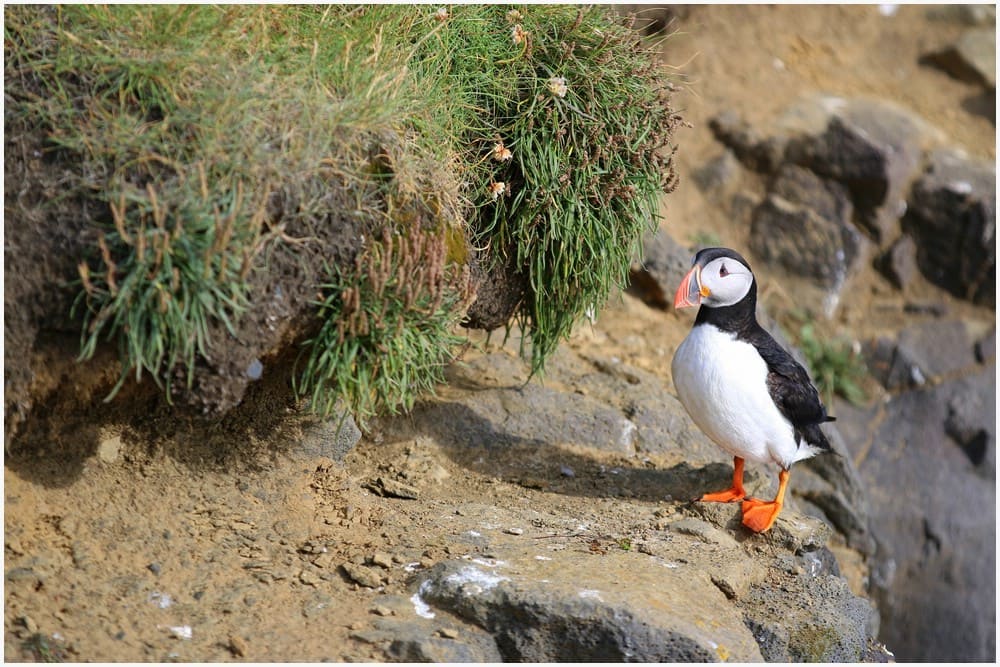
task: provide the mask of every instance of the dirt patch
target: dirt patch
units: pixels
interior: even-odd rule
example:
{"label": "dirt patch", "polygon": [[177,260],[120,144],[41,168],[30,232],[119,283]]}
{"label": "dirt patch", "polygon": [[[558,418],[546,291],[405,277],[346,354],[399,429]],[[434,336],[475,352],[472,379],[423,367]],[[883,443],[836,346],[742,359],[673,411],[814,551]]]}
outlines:
{"label": "dirt patch", "polygon": [[[254,357],[266,367],[260,381],[247,383],[243,410],[213,426],[175,420],[155,392],[129,390],[113,404],[100,404],[98,389],[112,385],[116,376],[74,374],[77,392],[41,410],[49,419],[27,424],[5,460],[5,652],[9,659],[38,659],[47,654],[71,660],[202,661],[385,660],[385,651],[365,638],[380,617],[369,582],[407,598],[413,573],[447,557],[478,553],[447,528],[454,506],[473,503],[538,512],[540,525],[563,531],[569,518],[592,527],[564,540],[568,548],[599,553],[656,528],[659,518],[677,506],[663,497],[663,470],[677,462],[651,454],[642,461],[609,453],[513,448],[507,450],[449,449],[428,440],[405,418],[377,425],[341,465],[297,454],[303,426],[285,380],[292,360],[244,350],[233,353],[230,375],[243,374]],[[733,247],[745,247],[747,231],[714,212],[687,174],[720,151],[706,120],[723,109],[737,108],[752,122],[764,122],[806,92],[889,97],[922,115],[974,155],[994,158],[995,132],[989,119],[962,104],[976,89],[918,63],[918,57],[956,37],[962,26],[929,21],[924,7],[901,7],[893,17],[881,17],[875,7],[709,6],[689,8],[677,35],[666,43],[667,63],[690,77],[675,102],[694,128],[680,132],[677,159],[684,183],[668,201],[665,224],[678,241],[709,229]],[[585,365],[588,354],[620,359],[669,381],[669,360],[691,321],[626,297],[613,300],[594,326],[582,325],[562,353],[568,363]],[[39,239],[40,224],[7,229],[7,304],[33,302],[19,292],[20,277],[66,275],[57,258],[78,257],[79,229],[68,219],[59,239]],[[7,397],[18,383],[54,387],[69,376],[46,348],[76,351],[79,340],[71,333],[32,350],[31,312],[5,310],[19,328],[8,329],[7,358],[32,355],[34,376],[6,367]],[[860,336],[905,322],[900,296],[871,270],[835,324]],[[271,316],[295,311],[295,300],[309,297],[286,286],[305,278],[292,261],[259,285],[255,326],[266,326]],[[7,143],[7,188],[21,197],[48,199],[59,185],[38,180],[33,147]],[[985,320],[987,316],[920,282],[905,299],[932,300]],[[795,303],[793,296],[765,288],[762,297],[769,309],[782,310]],[[394,497],[377,479],[401,479],[417,498]],[[861,586],[860,564],[840,563],[857,590]],[[460,622],[441,615],[441,629],[463,628]],[[268,301],[280,286],[287,300]],[[632,471],[625,486],[615,469]],[[8,420],[23,414],[8,404]],[[446,391],[474,391],[458,385]]]}

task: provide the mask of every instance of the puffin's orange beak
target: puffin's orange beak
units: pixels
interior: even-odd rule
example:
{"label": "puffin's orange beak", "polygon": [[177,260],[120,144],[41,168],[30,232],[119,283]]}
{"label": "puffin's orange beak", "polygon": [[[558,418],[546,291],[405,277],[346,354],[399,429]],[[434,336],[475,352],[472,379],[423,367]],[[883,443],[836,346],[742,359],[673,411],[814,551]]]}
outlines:
{"label": "puffin's orange beak", "polygon": [[710,296],[710,291],[702,285],[700,280],[701,266],[696,264],[683,278],[675,294],[674,307],[677,309],[696,306],[700,305],[702,297]]}

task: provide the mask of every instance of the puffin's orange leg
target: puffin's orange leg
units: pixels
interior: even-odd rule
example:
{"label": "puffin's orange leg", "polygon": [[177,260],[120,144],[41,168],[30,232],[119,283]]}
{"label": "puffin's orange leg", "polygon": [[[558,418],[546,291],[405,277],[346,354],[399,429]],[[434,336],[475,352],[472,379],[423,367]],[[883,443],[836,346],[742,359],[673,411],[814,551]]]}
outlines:
{"label": "puffin's orange leg", "polygon": [[734,457],[734,464],[733,483],[731,488],[723,491],[703,495],[699,500],[703,502],[732,502],[744,499],[746,495],[743,485],[744,459],[738,457]]}
{"label": "puffin's orange leg", "polygon": [[743,524],[755,532],[763,532],[771,528],[782,508],[785,493],[790,474],[788,470],[781,470],[779,474],[779,485],[776,497],[770,502],[752,498],[744,499],[742,504]]}

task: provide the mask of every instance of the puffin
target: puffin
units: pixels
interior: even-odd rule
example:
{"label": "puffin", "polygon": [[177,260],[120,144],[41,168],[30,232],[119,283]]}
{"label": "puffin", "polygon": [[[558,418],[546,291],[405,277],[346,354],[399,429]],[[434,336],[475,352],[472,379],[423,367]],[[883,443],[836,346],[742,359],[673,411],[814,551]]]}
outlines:
{"label": "puffin", "polygon": [[[672,357],[671,372],[677,395],[694,423],[715,443],[734,458],[734,470],[731,488],[696,498],[702,502],[742,502],[742,524],[758,534],[771,528],[781,510],[793,463],[833,450],[819,425],[836,419],[828,415],[807,372],[756,320],[757,283],[748,262],[733,249],[714,247],[699,250],[674,295],[675,309],[700,306],[693,327]],[[742,486],[745,461],[780,466],[777,495],[770,501],[749,497]]]}

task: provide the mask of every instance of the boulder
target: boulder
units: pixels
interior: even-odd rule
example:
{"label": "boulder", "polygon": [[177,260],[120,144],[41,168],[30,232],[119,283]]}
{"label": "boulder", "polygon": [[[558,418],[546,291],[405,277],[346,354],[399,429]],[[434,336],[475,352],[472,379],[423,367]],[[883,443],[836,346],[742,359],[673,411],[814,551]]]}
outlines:
{"label": "boulder", "polygon": [[764,261],[781,267],[792,274],[808,280],[830,292],[837,293],[844,284],[851,269],[858,258],[861,239],[857,231],[841,218],[832,220],[824,217],[811,207],[790,201],[773,192],[754,210],[750,233],[750,246],[756,256]]}
{"label": "boulder", "polygon": [[927,169],[914,185],[910,197],[908,210],[903,222],[904,229],[914,237],[918,245],[917,260],[922,273],[932,282],[961,298],[991,307],[995,305],[996,219],[995,201],[996,195],[995,166],[985,161],[971,159],[955,151],[942,150],[933,152]]}
{"label": "boulder", "polygon": [[833,102],[834,98],[820,108],[828,111],[826,123],[821,132],[803,134],[790,140],[785,155],[786,160],[807,167],[819,175],[836,180],[848,189],[857,212],[857,219],[880,243],[892,238],[897,219],[905,208],[904,200],[907,186],[919,165],[923,135],[920,123],[912,115],[886,103],[858,99]]}
{"label": "boulder", "polygon": [[823,288],[827,294],[826,301],[836,301],[842,287],[859,260],[862,242],[861,236],[851,223],[853,208],[846,189],[836,181],[821,178],[810,170],[787,163],[781,167],[771,182],[769,195],[753,211],[750,232],[750,246],[756,255],[766,262],[777,265],[791,274],[805,279]]}

